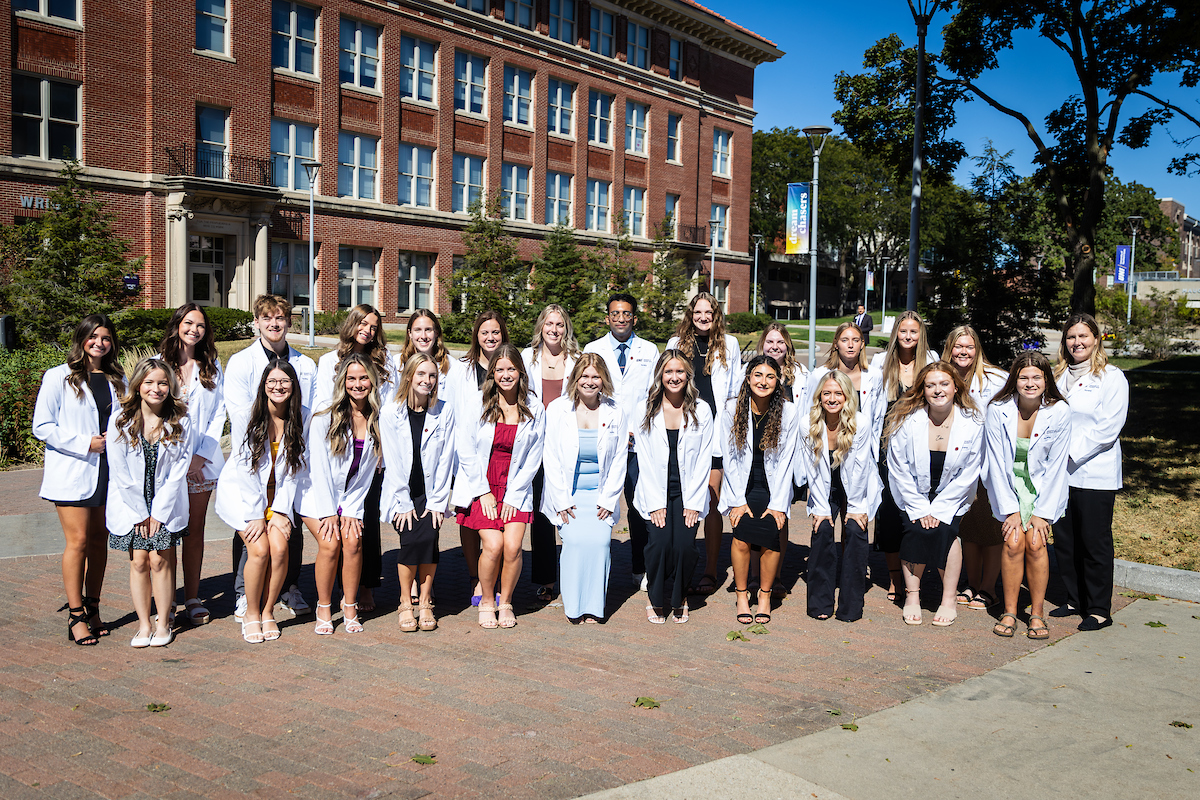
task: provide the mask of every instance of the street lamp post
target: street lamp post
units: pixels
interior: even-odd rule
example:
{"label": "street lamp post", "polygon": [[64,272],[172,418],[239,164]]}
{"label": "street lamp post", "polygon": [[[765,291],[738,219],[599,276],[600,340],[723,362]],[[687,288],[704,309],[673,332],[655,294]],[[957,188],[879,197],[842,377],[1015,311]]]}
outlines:
{"label": "street lamp post", "polygon": [[941,0],[915,0],[907,0],[917,29],[918,37],[918,52],[914,110],[914,132],[909,252],[907,288],[907,310],[916,311],[919,245],[921,186],[923,163],[923,130],[925,67],[925,39],[930,21],[934,13],[942,4]]}
{"label": "street lamp post", "polygon": [[891,257],[883,256],[880,260],[882,275],[882,285],[880,327],[881,333],[886,329],[886,293],[887,267]]}
{"label": "street lamp post", "polygon": [[810,286],[809,311],[809,347],[808,366],[810,371],[815,368],[816,356],[817,253],[818,192],[819,176],[819,159],[827,137],[833,130],[827,126],[810,126],[803,129],[813,154],[813,165],[810,236]]}
{"label": "street lamp post", "polygon": [[1133,289],[1134,289],[1133,278],[1135,266],[1136,246],[1136,239],[1138,230],[1144,218],[1141,216],[1129,216],[1127,219],[1131,228],[1132,233],[1131,240],[1131,251],[1126,284],[1127,292],[1127,325],[1131,324]]}
{"label": "street lamp post", "polygon": [[711,247],[710,256],[710,294],[715,297],[715,256],[717,245],[717,240],[718,226],[720,222],[718,218],[714,217],[710,222],[710,243]]}
{"label": "street lamp post", "polygon": [[758,264],[759,252],[764,236],[761,234],[753,234],[752,236],[755,246],[753,276],[752,282],[753,286],[752,291],[752,298],[751,313],[758,314],[758,308],[757,304],[758,296]]}
{"label": "street lamp post", "polygon": [[321,165],[318,161],[304,161],[300,162],[307,174],[309,185],[309,234],[308,238],[309,252],[308,264],[309,278],[309,325],[308,348],[315,348],[315,315],[316,311],[315,262],[314,208],[315,181]]}

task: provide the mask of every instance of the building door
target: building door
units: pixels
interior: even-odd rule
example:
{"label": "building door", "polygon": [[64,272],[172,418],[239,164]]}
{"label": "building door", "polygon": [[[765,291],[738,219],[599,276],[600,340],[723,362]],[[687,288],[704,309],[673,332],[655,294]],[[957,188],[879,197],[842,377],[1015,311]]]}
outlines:
{"label": "building door", "polygon": [[225,306],[224,292],[225,282],[226,239],[231,237],[199,233],[189,235],[188,280],[188,301],[201,306]]}

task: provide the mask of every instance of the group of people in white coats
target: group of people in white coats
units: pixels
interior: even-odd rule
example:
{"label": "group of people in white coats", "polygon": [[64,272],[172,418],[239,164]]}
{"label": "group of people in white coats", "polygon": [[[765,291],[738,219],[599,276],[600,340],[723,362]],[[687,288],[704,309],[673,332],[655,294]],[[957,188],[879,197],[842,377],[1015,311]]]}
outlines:
{"label": "group of people in white coats", "polygon": [[[854,621],[863,615],[871,519],[879,548],[898,561],[904,623],[921,624],[920,584],[926,566],[938,568],[944,588],[932,624],[953,625],[958,607],[991,608],[997,575],[1002,573],[1004,609],[993,632],[1013,636],[1022,579],[1032,594],[1027,636],[1047,638],[1044,607],[1051,527],[1069,600],[1054,613],[1083,615],[1082,630],[1111,625],[1113,499],[1121,481],[1119,436],[1129,399],[1122,372],[1107,364],[1098,327],[1087,314],[1069,319],[1056,369],[1040,353],[1022,352],[1007,375],[986,361],[976,332],[964,325],[947,337],[945,361],[928,349],[924,322],[912,312],[900,316],[887,349],[867,364],[862,333],[850,322],[839,327],[826,363],[807,375],[782,324],[765,328],[747,365],[714,297],[702,292],[691,300],[665,353],[636,335],[636,302],[627,294],[613,294],[606,308],[609,333],[579,349],[567,311],[553,304],[540,311],[531,346],[518,352],[496,312],[478,315],[466,357],[449,358],[437,317],[425,309],[410,316],[403,352],[389,355],[379,312],[367,304],[350,310],[336,349],[315,363],[286,344],[291,310],[285,299],[265,294],[254,303],[259,338],[220,367],[205,310],[191,303],[175,311],[157,356],[139,361],[126,383],[113,321],[99,314],[80,321],[66,365],[46,372],[37,402],[33,430],[47,445],[42,496],[56,504],[66,537],[63,565],[71,641],[88,646],[109,633],[98,612],[107,548],[127,552],[138,628],[132,647],[161,646],[174,637],[177,544],[183,541],[185,617],[195,625],[209,621],[199,593],[205,508],[215,487],[217,515],[237,532],[233,565],[242,638],[252,644],[280,638],[276,614],[308,611],[297,585],[304,528],[317,544],[315,634],[333,634],[335,588],[345,632],[358,634],[381,580],[381,520],[398,534],[399,630],[436,630],[433,589],[442,520],[456,514],[481,628],[510,628],[518,624],[512,602],[522,567],[524,533],[531,526],[532,579],[545,603],[558,594],[571,621],[592,623],[607,618],[611,536],[624,493],[628,507],[634,584],[646,590],[649,623],[687,622],[689,594],[717,591],[723,515],[729,518],[737,622],[769,624],[793,501],[805,490],[813,531],[807,569],[809,616]],[[705,564],[698,585],[691,584],[703,520]],[[228,411],[231,455],[223,460],[219,441]]]}

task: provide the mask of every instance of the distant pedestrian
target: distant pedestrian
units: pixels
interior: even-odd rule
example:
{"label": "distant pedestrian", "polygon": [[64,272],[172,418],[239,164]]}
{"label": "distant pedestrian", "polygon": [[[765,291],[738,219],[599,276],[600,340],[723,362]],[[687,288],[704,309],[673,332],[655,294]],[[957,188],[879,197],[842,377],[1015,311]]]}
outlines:
{"label": "distant pedestrian", "polygon": [[870,334],[873,329],[873,318],[866,310],[864,304],[860,303],[857,307],[857,312],[854,318],[854,323],[860,330],[863,334],[865,340],[869,341]]}

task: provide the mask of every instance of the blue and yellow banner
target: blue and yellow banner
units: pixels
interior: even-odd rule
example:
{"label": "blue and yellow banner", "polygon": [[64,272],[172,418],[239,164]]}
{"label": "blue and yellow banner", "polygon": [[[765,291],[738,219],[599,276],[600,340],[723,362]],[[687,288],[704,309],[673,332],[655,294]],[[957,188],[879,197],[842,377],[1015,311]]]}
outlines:
{"label": "blue and yellow banner", "polygon": [[799,254],[809,252],[810,204],[809,183],[788,183],[786,211],[786,254]]}

